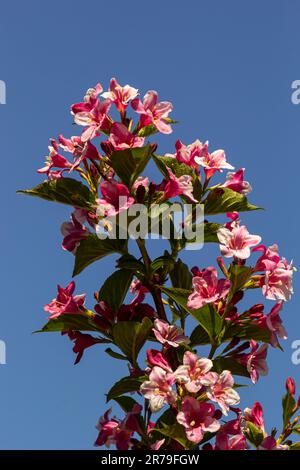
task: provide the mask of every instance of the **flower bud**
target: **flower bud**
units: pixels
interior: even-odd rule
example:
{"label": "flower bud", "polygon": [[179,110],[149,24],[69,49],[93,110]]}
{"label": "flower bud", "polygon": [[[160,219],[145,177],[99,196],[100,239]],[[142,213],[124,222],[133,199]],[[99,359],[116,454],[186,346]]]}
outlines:
{"label": "flower bud", "polygon": [[292,377],[288,377],[286,381],[286,389],[289,394],[293,396],[295,395],[296,389],[296,385],[294,379]]}

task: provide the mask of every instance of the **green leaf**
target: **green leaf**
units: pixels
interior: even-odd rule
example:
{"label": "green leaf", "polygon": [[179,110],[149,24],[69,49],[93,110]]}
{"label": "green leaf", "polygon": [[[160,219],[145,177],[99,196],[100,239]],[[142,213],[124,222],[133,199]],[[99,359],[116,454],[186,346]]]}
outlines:
{"label": "green leaf", "polygon": [[252,339],[256,341],[260,341],[266,343],[270,343],[271,338],[271,334],[269,330],[262,328],[257,325],[245,325],[241,324],[239,326],[234,325],[226,330],[224,336],[224,340],[230,339],[234,337],[237,337],[244,340],[250,340]]}
{"label": "green leaf", "polygon": [[264,438],[264,434],[262,430],[254,425],[253,423],[249,422],[247,422],[247,429],[245,433],[248,440],[256,447],[257,447],[260,445]]}
{"label": "green leaf", "polygon": [[232,295],[239,290],[243,288],[246,283],[247,283],[253,272],[253,268],[246,266],[240,266],[236,264],[231,264],[230,266],[229,273],[230,277],[229,278],[231,282],[231,291],[230,289],[231,295]]}
{"label": "green leaf", "polygon": [[165,255],[157,258],[151,263],[151,271],[154,273],[160,269],[162,268],[166,268],[168,271],[173,268],[174,263],[174,259],[169,255]]}
{"label": "green leaf", "polygon": [[120,397],[115,397],[114,400],[118,403],[121,408],[125,413],[129,413],[137,403],[134,399],[128,396],[118,396]]}
{"label": "green leaf", "polygon": [[300,450],[300,440],[299,442],[292,444],[289,448],[289,450]]}
{"label": "green leaf", "polygon": [[128,149],[113,152],[109,159],[109,165],[113,168],[124,184],[130,188],[137,178],[144,170],[151,157],[152,149],[150,145],[144,147]]}
{"label": "green leaf", "polygon": [[117,260],[117,267],[119,268],[123,268],[134,271],[136,275],[137,274],[145,274],[145,268],[143,263],[130,254],[124,254],[122,257]]}
{"label": "green leaf", "polygon": [[142,137],[147,137],[154,134],[158,133],[158,132],[157,128],[153,125],[149,125],[142,128],[137,132],[137,136]]}
{"label": "green leaf", "polygon": [[137,356],[140,350],[146,341],[148,337],[150,331],[152,327],[152,323],[149,318],[145,317],[141,322],[125,321],[119,322],[113,326],[113,336],[115,343],[120,349],[127,357],[132,364],[136,365]]}
{"label": "green leaf", "polygon": [[296,425],[298,426],[294,426],[292,432],[293,433],[298,434],[296,435],[300,435],[300,425]]}
{"label": "green leaf", "polygon": [[71,330],[76,331],[101,331],[96,323],[94,323],[92,316],[81,314],[75,314],[67,313],[60,316],[54,319],[50,319],[47,323],[42,329],[35,332],[35,333],[44,332],[54,332]]}
{"label": "green leaf", "polygon": [[71,178],[61,178],[56,180],[46,181],[29,190],[19,190],[17,193],[38,197],[43,199],[73,206],[73,207],[82,208],[90,210],[95,206],[95,195],[91,192],[87,186],[76,180]]}
{"label": "green leaf", "polygon": [[283,418],[283,428],[285,429],[290,420],[294,413],[295,412],[296,404],[295,398],[288,392],[283,396],[282,400]]}
{"label": "green leaf", "polygon": [[205,215],[212,215],[235,211],[239,212],[256,210],[260,209],[260,208],[249,203],[245,195],[236,192],[228,188],[214,187],[210,191],[207,197],[204,202],[204,211]]}
{"label": "green leaf", "polygon": [[202,326],[212,340],[215,340],[222,331],[222,320],[219,314],[215,310],[212,306],[206,305],[199,309],[194,310],[187,307],[188,298],[191,292],[183,289],[175,288],[169,288],[161,287],[162,292],[163,292],[169,297],[182,307],[195,318],[198,323]]}
{"label": "green leaf", "polygon": [[173,287],[180,288],[188,290],[192,290],[192,275],[187,265],[180,259],[178,259],[175,264],[173,269],[170,274],[170,276],[172,283]]}
{"label": "green leaf", "polygon": [[110,276],[106,280],[100,290],[98,296],[99,300],[105,301],[111,308],[113,312],[117,312],[119,308],[123,303],[131,283],[133,276],[133,271],[125,269],[120,270],[116,271]]}
{"label": "green leaf", "polygon": [[155,431],[159,433],[164,436],[176,441],[184,447],[184,449],[188,449],[191,450],[197,448],[197,445],[193,444],[192,442],[188,440],[184,429],[183,426],[178,423],[176,423],[169,425],[165,425],[163,422],[160,427],[157,427],[152,430]]}
{"label": "green leaf", "polygon": [[125,253],[127,248],[127,240],[109,239],[100,240],[96,235],[92,234],[87,237],[81,241],[75,255],[75,265],[73,273],[73,277],[81,272],[88,266],[94,262],[114,252]]}
{"label": "green leaf", "polygon": [[193,347],[199,345],[210,344],[211,341],[209,336],[206,330],[200,325],[198,325],[193,331],[190,337],[191,342],[190,346]]}
{"label": "green leaf", "polygon": [[124,356],[121,354],[114,351],[110,348],[107,348],[105,351],[107,354],[116,359],[123,360],[127,361],[128,360],[126,356]]}
{"label": "green leaf", "polygon": [[204,223],[204,242],[207,243],[219,243],[219,240],[217,236],[217,232],[222,226],[221,224],[215,223]]}
{"label": "green leaf", "polygon": [[136,378],[137,377],[133,377],[129,376],[123,378],[114,384],[112,388],[110,390],[107,395],[107,401],[109,401],[116,398],[121,396],[127,393],[139,391],[141,384],[146,378],[145,376]]}
{"label": "green leaf", "polygon": [[249,372],[248,374],[247,368],[242,365],[235,360],[231,358],[224,358],[220,357],[213,360],[214,367],[213,368],[216,372],[220,373],[224,370],[229,370],[234,375],[242,376],[246,377],[250,377]]}

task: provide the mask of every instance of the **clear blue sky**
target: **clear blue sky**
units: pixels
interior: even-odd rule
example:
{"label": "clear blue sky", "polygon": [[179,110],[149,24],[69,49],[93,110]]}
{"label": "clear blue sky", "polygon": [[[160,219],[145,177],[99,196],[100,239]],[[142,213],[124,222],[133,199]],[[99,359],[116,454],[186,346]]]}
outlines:
{"label": "clear blue sky", "polygon": [[[64,207],[16,195],[14,190],[33,186],[42,180],[35,170],[42,165],[47,152],[48,138],[61,132],[68,136],[74,134],[68,105],[81,99],[85,90],[99,81],[106,87],[111,76],[142,90],[157,89],[161,98],[172,101],[175,108],[173,116],[181,121],[172,135],[160,138],[161,152],[172,151],[177,137],[188,143],[198,138],[210,140],[212,148],[225,148],[230,162],[235,166],[247,168],[246,176],[254,188],[250,200],[266,208],[265,212],[248,214],[243,217],[252,233],[261,233],[266,244],[279,243],[281,253],[299,265],[299,149],[300,107],[291,104],[291,81],[300,79],[299,44],[299,24],[300,6],[298,1],[193,1],[181,3],[168,0],[147,2],[54,0],[50,1],[2,2],[0,16],[0,79],[7,83],[7,105],[0,106],[1,202],[1,293],[0,338],[7,343],[7,366],[0,365],[0,449],[90,449],[96,435],[94,425],[104,409],[104,393],[122,373],[126,376],[126,366],[111,359],[97,346],[87,352],[79,366],[73,366],[74,357],[70,343],[58,334],[30,335],[47,320],[42,306],[54,296],[57,282],[65,285],[70,281],[73,257],[60,249],[60,223],[68,218],[69,210]],[[291,342],[300,337],[299,275],[295,277],[295,298],[287,305],[282,315],[289,333],[284,353],[271,349],[269,357],[270,375],[259,382],[257,386],[242,390],[242,406],[252,405],[256,398],[264,404],[270,426],[277,425],[281,414],[280,403],[285,377],[295,375],[300,392],[299,367],[291,363]],[[89,308],[93,306],[92,292],[100,286],[113,267],[112,258],[89,267],[77,280],[78,292],[87,292]],[[197,253],[199,266],[210,264],[217,253],[216,246]],[[184,260],[196,265],[195,252],[185,252]],[[263,299],[255,296],[254,303]]]}

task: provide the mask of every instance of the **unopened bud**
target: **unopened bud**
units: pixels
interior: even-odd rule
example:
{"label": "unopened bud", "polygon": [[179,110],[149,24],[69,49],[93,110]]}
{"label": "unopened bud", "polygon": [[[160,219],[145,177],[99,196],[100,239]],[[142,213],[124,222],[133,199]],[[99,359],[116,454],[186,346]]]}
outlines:
{"label": "unopened bud", "polygon": [[296,389],[296,385],[294,379],[292,377],[288,377],[286,381],[286,389],[289,394],[293,396],[295,395]]}

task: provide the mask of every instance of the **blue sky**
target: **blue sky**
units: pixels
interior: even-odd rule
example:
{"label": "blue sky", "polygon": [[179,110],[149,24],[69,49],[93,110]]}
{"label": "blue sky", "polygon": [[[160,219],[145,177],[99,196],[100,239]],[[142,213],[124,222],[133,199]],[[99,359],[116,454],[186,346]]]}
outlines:
{"label": "blue sky", "polygon": [[[47,320],[42,306],[55,296],[57,282],[66,285],[70,280],[73,257],[60,249],[60,223],[69,217],[69,208],[15,195],[15,189],[34,186],[42,180],[35,170],[42,166],[47,150],[48,138],[62,133],[68,136],[74,134],[69,108],[70,104],[79,101],[87,88],[99,81],[106,87],[111,76],[142,90],[157,89],[162,99],[172,101],[174,105],[173,117],[181,121],[172,135],[159,138],[160,154],[172,151],[177,137],[189,144],[197,138],[210,141],[212,148],[224,148],[231,163],[237,167],[246,167],[246,176],[254,188],[250,199],[267,210],[242,216],[251,232],[261,234],[266,244],[279,243],[281,253],[299,265],[298,219],[300,107],[291,104],[291,82],[300,78],[299,61],[299,1],[253,1],[248,3],[231,0],[178,2],[154,0],[150,2],[59,1],[43,2],[29,0],[25,2],[2,2],[0,16],[0,78],[7,84],[7,105],[0,105],[1,203],[2,220],[1,239],[1,293],[0,338],[7,344],[7,365],[0,365],[0,449],[90,449],[96,435],[94,424],[105,409],[104,394],[116,379],[127,373],[126,366],[107,357],[100,345],[89,350],[80,364],[73,367],[74,356],[69,341],[58,334],[31,335]],[[299,367],[291,363],[291,342],[300,337],[299,301],[299,276],[295,276],[295,297],[285,308],[282,316],[289,333],[283,352],[271,349],[269,357],[270,374],[255,386],[241,390],[243,406],[252,405],[257,398],[263,403],[270,427],[279,424],[281,414],[280,403],[285,380],[288,375],[295,376],[300,392]],[[113,257],[88,268],[77,280],[77,292],[87,292],[89,308],[93,306],[92,294],[103,282],[107,274],[113,270]],[[216,246],[197,252],[184,252],[183,259],[191,264],[208,265],[217,253]],[[252,303],[263,300],[256,296]]]}

